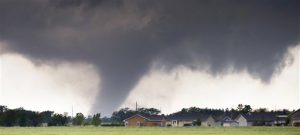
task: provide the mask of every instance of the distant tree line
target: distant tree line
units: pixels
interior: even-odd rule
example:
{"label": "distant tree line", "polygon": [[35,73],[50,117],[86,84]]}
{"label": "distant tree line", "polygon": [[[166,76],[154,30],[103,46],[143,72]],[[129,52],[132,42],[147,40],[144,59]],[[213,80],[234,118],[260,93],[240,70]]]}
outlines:
{"label": "distant tree line", "polygon": [[68,116],[61,114],[55,113],[52,111],[46,111],[40,112],[28,110],[26,110],[23,108],[11,109],[7,108],[7,106],[0,105],[0,126],[4,126],[8,127],[15,126],[27,127],[32,126],[36,127],[37,126],[43,126],[44,123],[48,126],[58,126],[77,125],[92,125],[99,126],[101,123],[100,113],[95,114],[91,119],[90,121],[84,117],[85,116],[81,113],[77,113],[75,117],[73,119],[69,116]]}
{"label": "distant tree line", "polygon": [[[43,126],[43,124],[47,124],[47,126],[66,126],[70,125],[81,126],[92,125],[97,126],[101,125],[102,122],[100,113],[94,114],[93,116],[89,116],[85,117],[82,113],[77,113],[74,118],[51,111],[46,111],[40,112],[23,109],[25,108],[10,109],[5,106],[0,105],[0,126],[8,126],[6,127],[15,126],[20,126],[24,127],[35,126]],[[237,113],[264,112],[277,112],[281,114],[288,114],[291,112],[285,109],[278,111],[269,110],[265,108],[260,108],[255,110],[254,111],[250,105],[246,105],[238,104],[237,108],[225,109],[221,109],[199,108],[197,107],[183,108],[179,111],[168,115],[180,113],[197,113],[211,115],[215,117],[221,117],[225,115]],[[105,126],[123,126],[123,120],[132,116],[139,113],[139,114],[156,115],[161,114],[161,110],[154,108],[139,108],[135,110],[128,108],[122,108],[117,111],[113,112],[110,118],[105,117],[105,119],[110,121],[110,124]],[[200,125],[201,121],[195,121],[195,125]]]}

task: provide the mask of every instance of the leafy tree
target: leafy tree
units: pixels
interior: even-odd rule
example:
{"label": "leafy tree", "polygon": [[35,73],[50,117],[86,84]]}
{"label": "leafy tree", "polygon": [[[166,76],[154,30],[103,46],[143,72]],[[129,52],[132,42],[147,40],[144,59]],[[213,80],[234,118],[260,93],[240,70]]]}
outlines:
{"label": "leafy tree", "polygon": [[85,118],[83,114],[81,113],[77,113],[75,118],[73,120],[73,125],[83,125],[84,123]]}
{"label": "leafy tree", "polygon": [[255,112],[268,112],[267,108],[260,108],[255,110],[253,111]]}
{"label": "leafy tree", "polygon": [[136,111],[132,110],[131,110],[128,108],[121,108],[120,110],[113,112],[112,117],[111,117],[113,121],[113,123],[119,124],[123,123],[123,120],[132,116],[137,113]]}
{"label": "leafy tree", "polygon": [[201,119],[197,119],[196,121],[193,121],[193,125],[196,126],[201,126],[201,122],[202,124]]}
{"label": "leafy tree", "polygon": [[31,118],[30,116],[31,124],[31,125],[35,127],[41,124],[42,122],[42,118],[40,113],[36,112],[31,112]]}
{"label": "leafy tree", "polygon": [[52,119],[52,117],[51,117],[54,112],[52,111],[44,111],[40,113],[42,121],[42,123],[50,123]]}
{"label": "leafy tree", "polygon": [[188,110],[188,112],[201,112],[202,111],[201,108],[195,107],[190,107]]}
{"label": "leafy tree", "polygon": [[92,125],[97,126],[99,126],[101,123],[101,117],[100,119],[101,115],[102,114],[98,113],[94,115],[93,116],[92,121]]}
{"label": "leafy tree", "polygon": [[[182,110],[178,112],[173,113],[173,115],[176,114],[180,113],[181,114],[187,114],[185,113],[192,114],[198,114],[211,115],[220,117],[223,116],[224,112],[225,114],[225,110],[220,109],[216,109],[202,108],[195,107],[191,107],[189,108],[182,108]],[[230,110],[226,110],[226,112],[228,111]]]}
{"label": "leafy tree", "polygon": [[139,108],[138,111],[138,113],[147,114],[152,115],[156,115],[161,113],[161,111],[155,108]]}
{"label": "leafy tree", "polygon": [[243,113],[248,113],[252,111],[252,109],[250,105],[244,105],[244,108],[242,110]]}
{"label": "leafy tree", "polygon": [[184,108],[182,108],[181,112],[188,112],[188,109]]}
{"label": "leafy tree", "polygon": [[283,109],[281,112],[285,115],[287,115],[291,113],[288,109]]}
{"label": "leafy tree", "polygon": [[1,105],[0,106],[0,113],[3,113],[8,110],[7,106]]}
{"label": "leafy tree", "polygon": [[65,126],[66,125],[68,121],[68,117],[61,114],[53,114],[52,119],[51,117],[51,121],[49,125],[50,126]]}
{"label": "leafy tree", "polygon": [[16,111],[14,110],[7,110],[4,115],[4,126],[10,126],[8,127],[13,126],[14,126],[18,124],[18,116]]}
{"label": "leafy tree", "polygon": [[29,120],[27,119],[29,119],[25,112],[19,112],[19,126],[23,127],[28,126],[29,126],[29,122],[28,124]]}
{"label": "leafy tree", "polygon": [[242,104],[238,104],[237,110],[240,112],[243,110],[244,106]]}

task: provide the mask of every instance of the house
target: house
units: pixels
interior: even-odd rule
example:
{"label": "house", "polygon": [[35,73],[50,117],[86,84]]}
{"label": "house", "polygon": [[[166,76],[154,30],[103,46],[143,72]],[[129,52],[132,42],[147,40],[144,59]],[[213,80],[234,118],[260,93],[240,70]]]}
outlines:
{"label": "house", "polygon": [[288,116],[289,115],[277,115],[276,117],[276,121],[273,123],[278,126],[283,126],[287,124]]}
{"label": "house", "polygon": [[230,127],[238,126],[238,122],[234,120],[236,119],[235,118],[240,114],[237,112],[226,112],[223,114],[216,115],[214,116],[216,123],[215,121],[215,126],[219,126]]}
{"label": "house", "polygon": [[221,122],[221,125],[225,127],[240,126],[238,127],[251,126],[271,126],[278,125],[276,126],[282,125],[282,126],[286,124],[287,115],[282,114],[275,112],[251,112],[253,113],[241,114],[236,115],[238,116],[232,115],[231,117],[227,116],[225,116]]}
{"label": "house", "polygon": [[289,124],[293,126],[300,126],[300,109],[298,109],[298,110],[292,113],[288,116]]}
{"label": "house", "polygon": [[234,127],[239,126],[239,123],[231,118],[232,117],[226,116],[222,119],[221,124],[223,127]]}
{"label": "house", "polygon": [[251,112],[253,113],[249,113],[245,115],[245,117],[247,120],[247,124],[250,126],[270,126],[274,125],[274,123],[276,120],[276,115],[275,113],[267,112]]}
{"label": "house", "polygon": [[281,114],[274,112],[252,112],[250,113],[244,114],[240,114],[235,118],[235,122],[236,121],[239,123],[238,126],[266,126],[281,125],[285,125],[287,117],[286,115]]}
{"label": "house", "polygon": [[166,117],[166,126],[178,127],[189,126],[194,126],[196,122],[196,121],[200,120],[201,122],[201,126],[208,127],[213,126],[215,125],[215,121],[213,117],[209,115],[199,114],[201,113],[184,112],[186,113],[177,113],[170,115]]}
{"label": "house", "polygon": [[244,126],[248,126],[247,119],[241,114],[239,114],[235,119],[236,122],[238,122],[238,126],[243,127]]}
{"label": "house", "polygon": [[165,124],[164,115],[154,115],[140,114],[136,114],[124,120],[124,123],[126,127],[143,127],[141,126],[153,127],[164,126]]}

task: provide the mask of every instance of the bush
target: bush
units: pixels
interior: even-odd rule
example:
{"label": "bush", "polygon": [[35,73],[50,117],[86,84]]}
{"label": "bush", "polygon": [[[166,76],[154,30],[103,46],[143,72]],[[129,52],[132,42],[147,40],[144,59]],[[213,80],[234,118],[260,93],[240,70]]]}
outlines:
{"label": "bush", "polygon": [[201,122],[202,123],[200,119],[196,119],[198,120],[193,121],[193,125],[196,126],[201,126]]}

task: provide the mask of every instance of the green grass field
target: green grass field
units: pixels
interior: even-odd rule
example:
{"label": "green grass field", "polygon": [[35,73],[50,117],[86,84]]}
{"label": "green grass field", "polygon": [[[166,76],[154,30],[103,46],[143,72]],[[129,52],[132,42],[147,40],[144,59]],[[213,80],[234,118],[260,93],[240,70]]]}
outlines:
{"label": "green grass field", "polygon": [[32,128],[34,127],[26,128],[16,127],[8,128],[0,127],[0,135],[300,135],[300,128],[286,127],[257,127],[235,128],[133,128],[115,127],[117,128],[109,127],[44,127]]}

